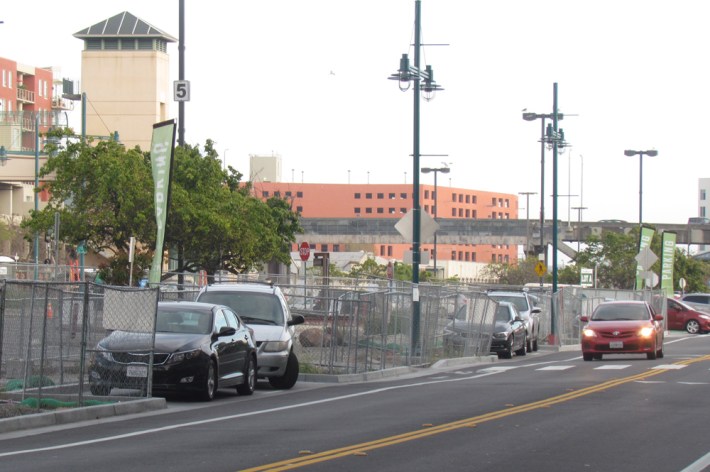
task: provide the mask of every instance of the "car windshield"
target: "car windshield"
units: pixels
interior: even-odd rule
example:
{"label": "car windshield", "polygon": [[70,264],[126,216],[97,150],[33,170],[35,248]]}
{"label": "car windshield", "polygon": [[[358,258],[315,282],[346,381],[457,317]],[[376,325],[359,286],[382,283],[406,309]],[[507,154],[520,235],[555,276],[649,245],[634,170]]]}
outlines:
{"label": "car windshield", "polygon": [[641,304],[611,304],[607,305],[599,305],[592,316],[592,321],[606,321],[629,320],[649,320],[649,313],[645,305]]}
{"label": "car windshield", "polygon": [[499,305],[496,311],[495,318],[495,323],[508,323],[511,319],[510,313],[508,307],[504,305]]}
{"label": "car windshield", "polygon": [[524,296],[520,296],[500,295],[492,294],[491,297],[498,301],[502,301],[511,303],[516,307],[519,312],[524,312],[529,310],[528,302]]}
{"label": "car windshield", "polygon": [[283,310],[277,296],[265,293],[226,291],[221,292],[215,291],[208,291],[199,296],[199,301],[224,305],[229,307],[236,312],[245,323],[267,324],[282,325],[284,319]]}
{"label": "car windshield", "polygon": [[167,333],[200,334],[209,334],[212,329],[212,314],[211,310],[207,311],[187,310],[181,307],[180,309],[159,309],[157,314],[156,323],[156,332]]}

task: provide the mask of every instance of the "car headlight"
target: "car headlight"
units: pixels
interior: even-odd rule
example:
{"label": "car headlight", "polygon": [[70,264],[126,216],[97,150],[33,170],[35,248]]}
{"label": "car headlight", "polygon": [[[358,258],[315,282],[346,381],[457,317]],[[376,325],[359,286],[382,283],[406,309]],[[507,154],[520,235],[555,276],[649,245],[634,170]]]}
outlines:
{"label": "car headlight", "polygon": [[585,328],[584,330],[583,328],[583,333],[584,337],[596,337],[596,333],[593,329]]}
{"label": "car headlight", "polygon": [[179,363],[188,360],[197,358],[201,354],[201,350],[198,349],[194,350],[174,353],[169,357],[168,363]]}
{"label": "car headlight", "polygon": [[288,349],[288,341],[268,341],[263,343],[263,352],[279,352],[284,351]]}
{"label": "car headlight", "polygon": [[654,329],[651,327],[644,327],[639,331],[639,335],[642,337],[649,337],[654,333]]}
{"label": "car headlight", "polygon": [[499,333],[495,333],[493,334],[493,338],[498,339],[506,339],[507,337],[507,333],[503,332]]}

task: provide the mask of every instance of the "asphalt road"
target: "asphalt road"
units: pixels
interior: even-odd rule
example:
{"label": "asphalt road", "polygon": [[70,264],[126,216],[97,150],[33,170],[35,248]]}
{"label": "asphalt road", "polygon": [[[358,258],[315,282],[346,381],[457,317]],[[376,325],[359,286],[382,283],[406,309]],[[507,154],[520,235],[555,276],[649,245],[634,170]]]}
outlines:
{"label": "asphalt road", "polygon": [[580,352],[540,352],[493,363],[446,369],[425,369],[422,374],[374,382],[343,384],[298,383],[291,391],[275,391],[264,382],[250,398],[224,390],[211,404],[171,399],[168,409],[132,417],[121,417],[41,430],[0,435],[0,470],[13,472],[45,470],[60,471],[98,470],[109,471],[235,471],[239,470],[380,471],[464,470],[469,471],[700,471],[710,464],[710,425],[706,418],[710,400],[710,336],[684,336],[676,333],[666,341],[666,358],[650,361],[643,356],[610,356],[601,361],[583,362]]}

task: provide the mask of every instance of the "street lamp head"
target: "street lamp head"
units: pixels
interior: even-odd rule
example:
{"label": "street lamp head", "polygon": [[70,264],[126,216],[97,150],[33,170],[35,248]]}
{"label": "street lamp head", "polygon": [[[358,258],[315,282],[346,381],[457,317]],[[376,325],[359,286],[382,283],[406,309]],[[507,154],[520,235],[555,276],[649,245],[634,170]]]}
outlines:
{"label": "street lamp head", "polygon": [[434,169],[432,168],[425,167],[420,169],[421,173],[429,173],[434,171]]}
{"label": "street lamp head", "polygon": [[654,157],[658,155],[658,151],[656,150],[649,150],[644,153],[648,156]]}
{"label": "street lamp head", "polygon": [[523,119],[526,121],[534,121],[540,117],[538,114],[529,112],[524,112],[522,115]]}
{"label": "street lamp head", "polygon": [[399,87],[401,91],[406,92],[410,87],[410,82],[413,78],[410,72],[409,61],[407,54],[403,54],[400,60],[400,64],[399,69],[396,73],[390,75],[389,80],[397,80],[399,83]]}
{"label": "street lamp head", "polygon": [[448,167],[444,167],[439,169],[440,172],[446,174],[450,172],[450,168]]}
{"label": "street lamp head", "polygon": [[633,150],[625,150],[624,153],[625,156],[629,156],[630,157],[635,155],[639,153],[638,152]]}

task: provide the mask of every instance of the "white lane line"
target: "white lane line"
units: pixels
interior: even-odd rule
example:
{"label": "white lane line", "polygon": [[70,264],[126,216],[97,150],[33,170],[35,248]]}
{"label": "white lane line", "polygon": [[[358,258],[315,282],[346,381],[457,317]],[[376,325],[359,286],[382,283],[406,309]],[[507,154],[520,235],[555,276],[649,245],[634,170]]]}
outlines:
{"label": "white lane line", "polygon": [[387,391],[418,387],[441,383],[456,382],[481,378],[497,374],[503,371],[491,371],[467,377],[421,382],[410,384],[385,387],[369,391],[356,393],[330,398],[256,411],[195,421],[156,428],[141,430],[123,434],[53,446],[0,453],[0,458],[5,457],[84,446],[94,444],[167,431],[225,421],[294,409],[322,404],[370,395],[377,395]]}
{"label": "white lane line", "polygon": [[668,364],[662,364],[664,365],[659,365],[652,367],[652,370],[677,370],[682,369],[686,367],[686,365]]}
{"label": "white lane line", "polygon": [[490,367],[478,370],[478,372],[483,373],[488,373],[505,372],[507,371],[516,369],[523,366],[497,366],[493,367]]}
{"label": "white lane line", "polygon": [[677,382],[678,384],[689,385],[707,385],[710,383],[706,382]]}
{"label": "white lane line", "polygon": [[689,466],[681,470],[681,472],[701,472],[710,465],[710,451],[708,453]]}
{"label": "white lane line", "polygon": [[631,365],[617,364],[609,364],[598,367],[596,367],[595,370],[620,370],[625,369],[631,367]]}
{"label": "white lane line", "polygon": [[575,366],[571,365],[552,365],[554,366],[549,366],[537,369],[535,370],[540,371],[562,371],[573,368]]}

